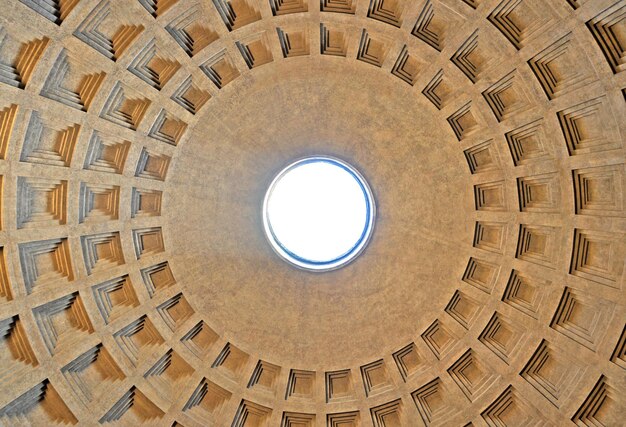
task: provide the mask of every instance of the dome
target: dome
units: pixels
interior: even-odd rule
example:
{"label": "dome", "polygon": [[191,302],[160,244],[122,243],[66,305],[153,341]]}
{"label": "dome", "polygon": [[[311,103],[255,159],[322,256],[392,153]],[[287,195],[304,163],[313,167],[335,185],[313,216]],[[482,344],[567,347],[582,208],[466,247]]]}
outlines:
{"label": "dome", "polygon": [[[0,421],[1,426],[110,425],[116,426],[347,427],[621,425],[626,411],[626,165],[626,0],[0,0]],[[268,189],[285,168],[303,158],[335,159],[363,183],[372,223],[349,263],[315,272],[287,263],[268,239],[262,210]]]}

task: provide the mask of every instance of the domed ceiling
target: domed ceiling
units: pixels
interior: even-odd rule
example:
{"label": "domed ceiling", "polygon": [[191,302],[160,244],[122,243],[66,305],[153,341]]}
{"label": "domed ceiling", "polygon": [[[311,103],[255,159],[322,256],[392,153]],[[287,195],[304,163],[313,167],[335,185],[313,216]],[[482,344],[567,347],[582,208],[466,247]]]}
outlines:
{"label": "domed ceiling", "polygon": [[[624,142],[626,127],[626,0],[0,0],[0,174],[1,178],[0,283],[0,426],[68,425],[286,427],[541,426],[621,426],[626,412],[626,305],[624,275],[626,244],[626,176]],[[275,254],[263,231],[261,208],[266,190],[277,173],[294,160],[311,155],[333,156],[354,165],[371,185],[378,213],[370,244],[354,262],[333,272],[315,273],[294,268]]]}

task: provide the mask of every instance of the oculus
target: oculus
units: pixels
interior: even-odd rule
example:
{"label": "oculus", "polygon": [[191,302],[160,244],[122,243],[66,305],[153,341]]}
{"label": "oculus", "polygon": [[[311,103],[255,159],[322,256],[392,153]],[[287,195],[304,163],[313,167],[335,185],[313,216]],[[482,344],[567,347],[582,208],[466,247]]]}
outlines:
{"label": "oculus", "polygon": [[312,271],[328,271],[342,267],[356,258],[366,246],[372,234],[375,216],[375,205],[371,190],[362,175],[352,166],[336,158],[325,156],[315,156],[297,160],[286,167],[274,178],[265,195],[262,213],[265,233],[274,251],[283,259],[299,268]]}

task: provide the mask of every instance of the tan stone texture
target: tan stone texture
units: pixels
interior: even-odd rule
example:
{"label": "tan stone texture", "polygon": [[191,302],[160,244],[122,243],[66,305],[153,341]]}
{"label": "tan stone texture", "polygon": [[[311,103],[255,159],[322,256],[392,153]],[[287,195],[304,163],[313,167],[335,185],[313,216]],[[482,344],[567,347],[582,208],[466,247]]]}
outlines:
{"label": "tan stone texture", "polygon": [[[279,427],[550,426],[622,426],[626,412],[626,160],[626,0],[0,0],[0,426],[103,425]],[[372,241],[354,262],[333,272],[313,273],[290,266],[273,252],[262,230],[261,203],[272,178],[294,159],[317,154],[335,156],[355,166],[366,178],[376,199],[377,215]]]}

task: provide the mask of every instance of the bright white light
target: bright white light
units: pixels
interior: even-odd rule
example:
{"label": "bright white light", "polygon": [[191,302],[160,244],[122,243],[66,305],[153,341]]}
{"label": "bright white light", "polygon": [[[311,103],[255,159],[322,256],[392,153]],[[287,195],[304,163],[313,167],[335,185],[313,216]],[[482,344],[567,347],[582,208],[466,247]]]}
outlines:
{"label": "bright white light", "polygon": [[324,269],[329,266],[324,263],[333,263],[360,250],[369,236],[373,219],[373,208],[368,189],[356,172],[333,158],[313,158],[297,162],[282,172],[274,182],[266,197],[264,217],[266,227],[270,232],[270,240],[279,246],[279,252],[286,252],[287,258],[296,258],[302,268],[308,264],[320,264],[316,269]]}

